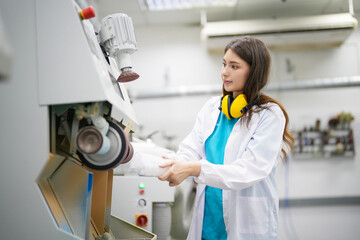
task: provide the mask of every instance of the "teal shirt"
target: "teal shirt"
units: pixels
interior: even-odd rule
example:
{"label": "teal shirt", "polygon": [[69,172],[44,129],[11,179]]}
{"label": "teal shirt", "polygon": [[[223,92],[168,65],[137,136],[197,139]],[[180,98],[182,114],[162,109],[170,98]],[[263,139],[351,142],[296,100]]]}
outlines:
{"label": "teal shirt", "polygon": [[[204,213],[202,235],[202,240],[227,240],[227,235],[223,215],[223,208],[222,189],[206,186],[205,191],[205,200]],[[223,164],[224,160],[225,146],[234,126],[238,119],[233,119],[229,120],[221,111],[215,128],[213,132],[210,137],[206,140],[205,145],[206,159],[210,162],[214,164]]]}

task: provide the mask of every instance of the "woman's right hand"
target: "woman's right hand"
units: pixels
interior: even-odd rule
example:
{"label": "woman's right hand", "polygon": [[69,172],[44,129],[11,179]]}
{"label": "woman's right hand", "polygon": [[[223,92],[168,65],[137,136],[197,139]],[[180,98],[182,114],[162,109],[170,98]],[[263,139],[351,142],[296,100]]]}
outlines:
{"label": "woman's right hand", "polygon": [[170,161],[161,165],[159,165],[159,167],[164,168],[169,168],[167,171],[158,177],[160,181],[169,181],[169,186],[174,186],[178,185],[189,176],[199,176],[201,168],[201,166],[199,162],[192,162],[184,161],[172,160],[166,157],[163,158],[167,159],[171,160]]}

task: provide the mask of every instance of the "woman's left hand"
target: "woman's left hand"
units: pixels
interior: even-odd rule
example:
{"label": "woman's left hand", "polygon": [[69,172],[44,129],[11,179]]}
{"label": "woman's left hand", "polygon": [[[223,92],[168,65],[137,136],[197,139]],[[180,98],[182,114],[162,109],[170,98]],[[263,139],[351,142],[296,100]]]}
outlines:
{"label": "woman's left hand", "polygon": [[166,163],[159,166],[159,167],[164,168],[169,167],[169,168],[166,172],[159,176],[159,180],[165,181],[169,181],[169,186],[174,186],[178,185],[185,179],[189,176],[199,176],[201,167],[200,163],[196,162],[192,162],[182,161],[173,160]]}

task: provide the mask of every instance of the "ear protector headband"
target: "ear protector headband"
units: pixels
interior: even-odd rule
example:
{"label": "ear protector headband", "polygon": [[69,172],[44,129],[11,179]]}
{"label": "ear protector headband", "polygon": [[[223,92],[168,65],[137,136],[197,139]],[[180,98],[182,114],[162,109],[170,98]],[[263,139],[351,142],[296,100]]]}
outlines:
{"label": "ear protector headband", "polygon": [[238,95],[234,100],[231,95],[227,95],[222,98],[221,106],[220,107],[222,111],[229,120],[235,118],[239,118],[244,114],[251,108],[256,104],[258,103],[260,93],[259,93],[257,98],[252,102],[248,105],[245,95],[243,94]]}

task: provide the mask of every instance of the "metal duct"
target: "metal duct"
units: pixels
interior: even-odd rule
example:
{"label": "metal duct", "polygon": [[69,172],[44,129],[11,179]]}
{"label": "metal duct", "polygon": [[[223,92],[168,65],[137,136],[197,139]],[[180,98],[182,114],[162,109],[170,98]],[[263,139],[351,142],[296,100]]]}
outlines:
{"label": "metal duct", "polygon": [[[352,87],[356,86],[360,86],[360,76],[353,76],[349,77],[343,77],[331,78],[317,79],[304,81],[302,80],[298,80],[290,82],[277,83],[273,83],[267,86],[263,91],[271,91],[294,90],[300,90],[328,88]],[[147,91],[141,92],[132,92],[132,99],[142,99],[163,98],[174,97],[187,96],[191,96],[221,94],[222,85],[204,85],[202,86],[183,86],[176,88],[163,89],[160,91],[155,91],[151,92]]]}
{"label": "metal duct", "polygon": [[160,240],[166,240],[168,239],[170,234],[171,220],[171,208],[170,203],[166,202],[164,203],[153,203],[153,220],[152,218],[153,223],[152,232],[153,232],[157,235],[157,239]]}

